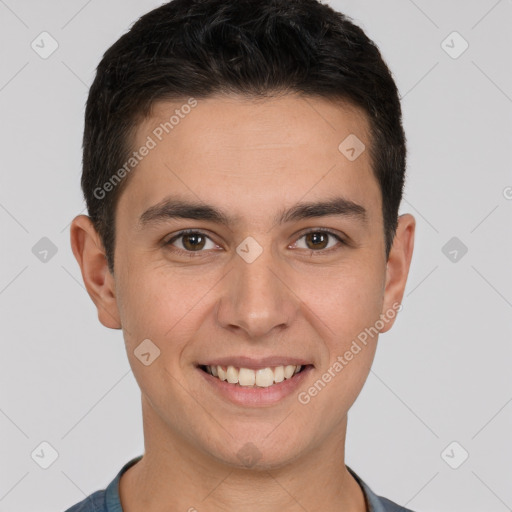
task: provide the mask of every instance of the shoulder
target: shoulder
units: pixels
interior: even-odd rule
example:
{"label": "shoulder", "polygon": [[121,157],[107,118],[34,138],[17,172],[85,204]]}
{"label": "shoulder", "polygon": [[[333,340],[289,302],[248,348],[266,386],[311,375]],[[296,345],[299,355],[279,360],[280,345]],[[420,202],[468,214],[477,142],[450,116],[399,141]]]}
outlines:
{"label": "shoulder", "polygon": [[66,510],[65,512],[122,512],[119,494],[119,482],[122,475],[128,469],[139,461],[142,457],[142,455],[133,458],[125,464],[106,488],[95,492]]}
{"label": "shoulder", "polygon": [[381,508],[382,512],[414,512],[409,509],[403,507],[397,504],[386,498],[380,496],[376,496],[374,495],[376,499],[376,500],[381,506]]}
{"label": "shoulder", "polygon": [[95,492],[83,500],[68,508],[65,512],[108,512],[105,503],[105,490]]}
{"label": "shoulder", "polygon": [[366,483],[348,466],[346,466],[348,470],[353,476],[361,487],[363,491],[369,512],[413,512],[412,510],[405,508],[386,498],[378,495],[374,493],[367,483]]}

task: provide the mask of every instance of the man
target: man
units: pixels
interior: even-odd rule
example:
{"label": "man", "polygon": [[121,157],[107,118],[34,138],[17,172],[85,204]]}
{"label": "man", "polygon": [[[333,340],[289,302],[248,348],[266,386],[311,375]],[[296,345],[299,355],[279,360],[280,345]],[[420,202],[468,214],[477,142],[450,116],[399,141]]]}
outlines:
{"label": "man", "polygon": [[104,491],[97,492],[70,508],[69,512],[244,511],[312,511],[374,512],[407,510],[376,494],[344,463],[347,413],[365,384],[374,356],[379,332],[389,331],[400,308],[413,250],[415,221],[411,214],[398,215],[404,181],[406,149],[396,85],[376,46],[348,18],[315,0],[173,0],[145,15],[105,53],[90,91],[86,109],[82,184],[90,216],[78,215],[71,226],[71,244],[102,325],[122,330],[131,367],[141,389],[145,454],[128,462]]}

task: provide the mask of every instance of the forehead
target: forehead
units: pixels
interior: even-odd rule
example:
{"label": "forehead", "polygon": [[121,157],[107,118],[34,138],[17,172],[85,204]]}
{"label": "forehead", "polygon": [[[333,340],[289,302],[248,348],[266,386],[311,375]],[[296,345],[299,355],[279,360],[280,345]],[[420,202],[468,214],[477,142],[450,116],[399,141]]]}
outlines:
{"label": "forehead", "polygon": [[136,166],[119,204],[129,202],[131,212],[141,213],[170,194],[222,206],[238,218],[246,216],[275,219],[276,207],[336,195],[366,206],[369,211],[380,208],[380,190],[371,169],[369,127],[366,115],[354,106],[318,98],[288,95],[277,98],[258,100],[235,96],[213,96],[205,99],[157,102],[152,109],[151,115],[138,126],[133,144],[134,151],[147,145],[152,147]]}
{"label": "forehead", "polygon": [[[266,149],[276,151],[306,149],[311,152],[317,148],[324,156],[339,157],[339,140],[351,134],[356,135],[362,140],[369,141],[369,126],[366,114],[359,108],[345,102],[328,100],[324,98],[312,97],[304,97],[294,94],[290,94],[274,98],[259,98],[245,97],[233,95],[217,95],[202,99],[185,98],[180,101],[159,101],[153,105],[150,116],[137,129],[136,143],[142,142],[147,135],[151,135],[159,142],[171,141],[179,145],[183,152],[190,148],[196,150],[201,146],[202,152],[216,151],[221,144],[225,150],[233,151],[256,152],[263,156]],[[325,154],[327,146],[330,150]],[[190,107],[191,102],[196,106]]]}

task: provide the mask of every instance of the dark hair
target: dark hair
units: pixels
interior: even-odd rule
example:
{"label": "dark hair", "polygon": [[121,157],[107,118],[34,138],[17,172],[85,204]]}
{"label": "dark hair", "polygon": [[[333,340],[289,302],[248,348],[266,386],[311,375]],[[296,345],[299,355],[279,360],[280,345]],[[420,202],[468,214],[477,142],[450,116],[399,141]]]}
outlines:
{"label": "dark hair", "polygon": [[405,178],[406,150],[398,91],[391,74],[376,45],[346,16],[315,0],[173,0],[144,15],[106,51],[100,63],[87,100],[83,144],[83,170],[81,183],[90,217],[103,243],[110,272],[114,271],[115,210],[118,199],[129,177],[122,173],[117,174],[119,184],[111,182],[115,172],[130,158],[132,139],[139,123],[147,117],[156,101],[188,98],[205,98],[214,94],[235,93],[254,98],[270,97],[282,93],[292,93],[347,102],[363,109],[370,123],[370,156],[375,176],[380,186],[387,259],[394,238]]}

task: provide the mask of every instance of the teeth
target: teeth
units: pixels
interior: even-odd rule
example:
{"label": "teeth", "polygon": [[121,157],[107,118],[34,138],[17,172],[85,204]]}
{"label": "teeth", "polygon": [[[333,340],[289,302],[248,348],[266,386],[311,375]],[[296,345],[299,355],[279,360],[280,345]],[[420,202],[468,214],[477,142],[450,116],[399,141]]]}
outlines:
{"label": "teeth", "polygon": [[254,386],[254,385],[256,381],[256,376],[254,371],[249,369],[244,368],[240,368],[238,381],[241,386]]}
{"label": "teeth", "polygon": [[227,369],[227,381],[230,383],[234,384],[238,383],[238,379],[239,373],[238,369],[232,366],[228,366]]}
{"label": "teeth", "polygon": [[239,369],[233,366],[228,366],[225,371],[222,366],[206,366],[207,372],[223,381],[226,381],[232,384],[238,384],[245,387],[269,387],[275,383],[279,383],[290,378],[302,369],[301,365],[287,365],[285,366],[271,367],[255,370],[244,368]]}
{"label": "teeth", "polygon": [[277,383],[282,382],[284,379],[284,368],[283,366],[279,366],[274,369],[274,382]]}
{"label": "teeth", "polygon": [[260,387],[268,387],[274,384],[274,371],[270,368],[265,368],[263,369],[258,369],[256,372],[256,385]]}
{"label": "teeth", "polygon": [[287,365],[284,369],[284,377],[287,379],[293,376],[295,370],[295,366],[293,365]]}
{"label": "teeth", "polygon": [[[226,373],[221,366],[217,366],[218,378],[223,381],[226,381],[227,378]],[[213,373],[210,366],[207,366],[207,368],[209,371],[209,372],[213,374]]]}

